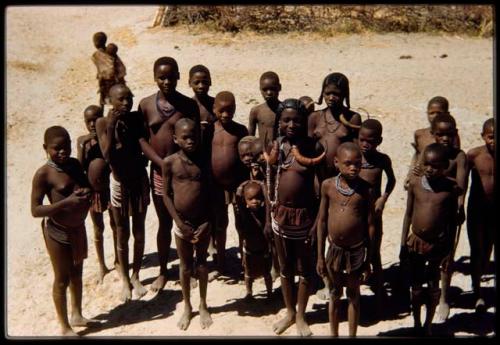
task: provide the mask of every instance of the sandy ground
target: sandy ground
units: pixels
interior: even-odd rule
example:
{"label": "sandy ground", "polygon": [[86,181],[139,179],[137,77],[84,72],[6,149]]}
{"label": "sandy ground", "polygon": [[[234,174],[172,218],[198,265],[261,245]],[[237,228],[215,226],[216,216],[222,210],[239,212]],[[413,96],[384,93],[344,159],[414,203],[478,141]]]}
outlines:
{"label": "sandy ground", "polygon": [[[153,61],[166,54],[177,59],[182,74],[178,89],[188,95],[187,72],[192,65],[203,63],[211,70],[213,83],[211,94],[230,89],[237,98],[237,121],[246,124],[250,108],[261,101],[257,80],[263,71],[272,70],[279,74],[283,87],[281,99],[306,95],[317,99],[324,76],[333,71],[343,72],[350,80],[352,107],[365,109],[384,124],[383,142],[379,149],[392,157],[398,183],[386,206],[382,255],[388,288],[399,279],[396,267],[404,208],[406,199],[402,184],[412,153],[411,143],[415,129],[427,126],[425,112],[426,102],[433,96],[442,95],[448,98],[459,128],[464,151],[482,144],[480,134],[482,123],[493,114],[493,43],[491,39],[413,34],[317,36],[292,34],[271,36],[208,34],[185,29],[149,28],[157,7],[9,7],[6,12],[7,104],[6,132],[7,150],[7,306],[6,329],[9,336],[53,336],[59,334],[51,293],[53,274],[40,229],[40,219],[34,219],[30,213],[31,180],[35,170],[45,162],[45,153],[42,148],[43,131],[54,124],[66,126],[72,136],[74,153],[76,137],[85,133],[82,109],[97,102],[95,68],[89,58],[93,52],[92,33],[105,30],[110,41],[119,45],[119,54],[127,67],[127,80],[135,95],[134,109],[142,98],[156,91],[152,71]],[[155,296],[151,291],[142,299],[122,305],[118,297],[120,282],[116,270],[107,275],[102,286],[96,283],[98,268],[89,217],[87,224],[90,257],[84,263],[83,315],[103,320],[103,327],[94,330],[76,329],[84,336],[274,336],[271,324],[282,317],[285,311],[279,290],[267,302],[262,279],[255,283],[256,302],[249,305],[243,303],[244,286],[233,279],[209,283],[208,300],[214,323],[208,330],[201,330],[198,314],[187,331],[179,331],[176,324],[182,310],[180,285],[175,280],[169,281],[164,292]],[[491,307],[482,318],[474,316],[468,262],[469,246],[464,225],[456,255],[458,269],[452,280],[453,307],[448,323],[436,327],[443,335],[492,334],[495,309]],[[412,316],[401,312],[403,307],[389,303],[387,320],[373,320],[373,292],[365,285],[362,289],[360,336],[407,335],[412,324]],[[158,272],[156,250],[157,217],[152,206],[147,214],[145,255],[141,278],[146,285],[150,284]],[[326,302],[311,296],[306,313],[314,336],[327,336],[329,332]],[[236,264],[236,238],[231,211],[228,244],[232,264]],[[108,226],[105,231],[106,262],[112,266],[111,232]],[[489,304],[493,305],[494,276],[485,275]],[[174,253],[170,264],[173,279],[178,278],[178,258]],[[196,312],[199,299],[198,289],[191,291]],[[294,336],[297,330],[292,325],[283,336]],[[347,335],[345,315],[339,333]],[[411,55],[412,59],[398,59],[402,55]]]}

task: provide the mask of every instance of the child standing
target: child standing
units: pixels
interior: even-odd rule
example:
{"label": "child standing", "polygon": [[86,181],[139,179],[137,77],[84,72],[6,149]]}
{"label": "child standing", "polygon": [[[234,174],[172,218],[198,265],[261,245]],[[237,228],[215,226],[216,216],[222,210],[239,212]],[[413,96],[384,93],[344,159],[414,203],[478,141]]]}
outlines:
{"label": "child standing", "polygon": [[[349,303],[348,312],[349,336],[355,336],[359,320],[360,310],[360,282],[365,282],[370,272],[371,251],[373,247],[374,208],[373,195],[370,184],[359,177],[362,165],[362,155],[358,146],[353,143],[344,143],[339,146],[335,159],[335,164],[340,173],[335,177],[326,179],[321,186],[321,200],[318,219],[317,233],[318,247],[317,271],[320,276],[328,275],[330,289],[329,315],[330,327],[332,336],[338,337],[340,301],[345,286]],[[325,240],[327,236],[330,244],[325,260],[324,254],[325,246]]]}
{"label": "child standing", "polygon": [[[314,166],[324,158],[324,154],[312,159],[317,153],[314,141],[307,136],[307,111],[302,102],[297,99],[287,99],[281,103],[277,110],[279,134],[278,138],[274,141],[270,154],[264,153],[268,164],[266,180],[269,185],[268,190],[270,194],[271,210],[267,220],[266,229],[267,233],[272,228],[279,261],[282,293],[287,312],[285,317],[273,325],[273,329],[276,334],[281,334],[295,322],[299,336],[308,336],[312,334],[305,318],[305,311],[307,304],[313,268],[312,264],[311,230],[314,224],[317,210],[313,186],[314,182],[315,170]],[[294,291],[294,277],[296,273],[300,277],[297,294]],[[271,168],[276,168],[275,175]]]}
{"label": "child standing", "polygon": [[[85,219],[89,210],[91,193],[88,181],[78,160],[70,157],[71,151],[71,142],[69,134],[62,126],[52,126],[45,131],[43,147],[48,157],[48,162],[38,169],[33,178],[31,198],[31,212],[34,217],[44,217],[42,224],[43,234],[54,272],[54,278],[52,294],[61,331],[62,336],[77,336],[71,326],[89,326],[94,320],[85,319],[82,315],[82,277],[83,261],[87,256],[87,240],[85,226]],[[72,317],[68,320],[66,291],[70,286]],[[46,195],[51,205],[43,205],[43,200]]]}
{"label": "child standing", "polygon": [[476,302],[475,305],[476,311],[480,312],[486,310],[486,307],[480,287],[481,277],[484,273],[490,258],[495,236],[495,232],[494,189],[495,163],[494,158],[495,142],[494,119],[490,118],[484,122],[481,135],[486,145],[473,148],[467,152],[468,166],[471,179],[471,185],[468,202],[467,213],[467,229],[470,248],[471,272],[472,285]]}
{"label": "child standing", "polygon": [[[104,229],[103,214],[109,207],[110,200],[109,179],[110,169],[103,156],[98,143],[95,125],[97,120],[103,117],[103,109],[95,105],[91,105],[86,108],[84,112],[84,118],[85,124],[89,133],[78,138],[77,141],[77,157],[88,177],[92,191],[90,214],[94,229],[94,240],[100,269],[99,278],[99,283],[102,283],[104,276],[110,271],[105,265],[103,235]],[[113,232],[113,242],[115,258],[114,265],[116,268],[118,264],[118,258],[116,248],[116,227],[111,211],[109,215],[110,226]]]}
{"label": "child standing", "polygon": [[[394,188],[396,181],[390,157],[383,153],[377,151],[377,147],[382,143],[382,125],[377,119],[366,119],[362,124],[358,136],[358,144],[362,154],[362,162],[359,176],[370,184],[372,188],[375,214],[373,220],[375,233],[371,235],[373,246],[370,251],[372,256],[370,260],[373,267],[373,271],[375,280],[375,292],[377,300],[377,312],[381,317],[383,310],[383,302],[386,295],[383,286],[383,281],[380,249],[383,235],[382,216],[383,211],[388,198]],[[387,178],[385,189],[383,194],[381,186],[383,173],[385,173]]]}
{"label": "child standing", "polygon": [[207,307],[206,299],[208,276],[208,271],[206,263],[207,251],[210,239],[210,229],[207,192],[208,185],[207,181],[208,165],[203,156],[197,153],[198,139],[197,124],[192,120],[185,117],[176,122],[174,138],[176,144],[180,147],[179,151],[165,158],[162,168],[164,187],[163,200],[175,223],[174,228],[175,239],[178,255],[180,259],[180,278],[184,303],[184,312],[177,326],[182,330],[186,330],[193,315],[190,299],[190,280],[192,275],[193,255],[196,251],[196,265],[197,275],[200,281],[200,300],[199,311],[201,328],[207,328],[213,323]]}

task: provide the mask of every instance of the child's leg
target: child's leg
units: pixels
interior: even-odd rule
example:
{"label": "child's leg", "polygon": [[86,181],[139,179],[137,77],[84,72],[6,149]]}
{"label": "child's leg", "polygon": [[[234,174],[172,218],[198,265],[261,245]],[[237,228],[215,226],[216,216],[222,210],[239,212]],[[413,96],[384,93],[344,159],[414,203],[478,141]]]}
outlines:
{"label": "child's leg", "polygon": [[383,272],[381,262],[381,255],[380,251],[382,238],[382,215],[376,217],[375,224],[375,237],[373,242],[372,252],[372,256],[371,261],[372,261],[375,284],[375,290],[377,309],[377,314],[381,317],[384,309],[384,300],[385,294],[383,276]]}
{"label": "child's leg", "polygon": [[347,278],[346,293],[348,300],[348,316],[349,332],[349,336],[353,337],[356,336],[358,324],[359,324],[360,306],[360,280],[361,278],[358,272],[350,273]]}
{"label": "child's leg", "polygon": [[286,251],[287,255],[285,255],[285,249],[282,245],[286,245],[286,240],[275,234],[274,237],[279,260],[280,271],[281,288],[285,306],[287,310],[287,314],[284,318],[273,325],[273,331],[277,334],[281,334],[294,323],[295,323],[296,315],[295,305],[293,295],[294,276],[293,275],[293,264],[294,258],[292,250],[292,246],[287,246]]}
{"label": "child's leg", "polygon": [[225,202],[223,189],[222,191],[218,191],[219,197],[215,206],[214,214],[215,218],[214,231],[214,239],[215,245],[217,252],[217,257],[216,270],[219,275],[223,273],[225,266],[225,250],[227,231],[227,227],[229,222],[228,215],[228,206]]}
{"label": "child's leg", "polygon": [[179,276],[181,285],[184,304],[184,311],[177,325],[181,330],[186,330],[189,326],[192,315],[192,307],[190,299],[190,279],[192,274],[193,260],[193,245],[189,242],[186,241],[175,235],[175,239],[177,250],[178,255],[180,260],[179,269]]}
{"label": "child's leg", "polygon": [[69,289],[70,287],[72,309],[71,314],[70,324],[73,326],[79,326],[81,327],[88,326],[92,323],[96,323],[96,320],[88,319],[84,318],[82,314],[82,278],[83,262],[77,265],[71,266],[70,281]]}
{"label": "child's leg", "polygon": [[480,225],[477,218],[468,211],[467,224],[467,231],[470,248],[471,277],[473,291],[476,300],[479,298],[480,294],[481,261],[481,249],[480,232],[484,229],[481,229]]}
{"label": "child's leg", "polygon": [[251,300],[253,296],[252,296],[253,294],[252,287],[254,279],[251,278],[245,275],[244,280],[245,280],[246,292],[245,300]]}
{"label": "child's leg", "polygon": [[117,247],[117,229],[113,214],[111,210],[112,209],[108,209],[108,213],[110,226],[112,230],[113,239],[114,255],[115,255],[114,262],[114,266],[116,270],[119,270],[119,265]]}
{"label": "child's leg", "polygon": [[335,337],[338,337],[340,307],[341,305],[341,299],[343,292],[343,278],[341,273],[336,274],[332,274],[329,278],[332,282],[332,288],[330,292],[330,298],[328,311],[329,313],[329,319],[331,335]]}
{"label": "child's leg", "polygon": [[426,305],[426,317],[424,325],[424,328],[426,335],[431,335],[431,331],[432,321],[438,304],[440,300],[441,290],[439,287],[440,274],[439,261],[430,261],[427,268],[428,282],[427,281],[428,286],[427,291],[428,293]]}
{"label": "child's leg", "polygon": [[102,283],[104,277],[109,271],[105,264],[104,253],[104,247],[103,234],[104,230],[103,213],[97,212],[90,210],[90,215],[92,220],[94,232],[94,241],[96,249],[96,252],[100,269],[99,279],[99,283]]}
{"label": "child's leg", "polygon": [[70,281],[70,274],[72,263],[72,254],[70,246],[68,245],[61,244],[46,235],[46,230],[44,230],[44,236],[54,272],[54,280],[52,290],[52,294],[59,323],[61,327],[61,334],[67,336],[74,336],[78,335],[72,330],[68,320],[67,304],[66,291]]}
{"label": "child's leg", "polygon": [[264,275],[265,286],[266,286],[267,297],[270,298],[272,297],[272,291],[273,281],[272,277],[270,273],[267,273],[269,274]]}
{"label": "child's leg", "polygon": [[459,227],[451,225],[450,238],[450,253],[448,257],[443,261],[443,266],[441,272],[441,296],[439,304],[439,310],[438,312],[440,321],[442,322],[448,319],[449,313],[450,311],[448,294],[451,283],[453,272],[454,254],[454,250],[453,250],[456,233]]}
{"label": "child's leg", "polygon": [[128,216],[121,214],[121,208],[116,207],[112,206],[111,209],[112,214],[115,221],[117,232],[117,249],[119,265],[119,272],[122,279],[123,285],[120,298],[124,303],[132,298],[132,294],[129,273],[129,257],[128,242],[130,235],[130,227],[129,220]]}
{"label": "child's leg", "polygon": [[310,336],[312,333],[305,318],[305,312],[310,292],[312,277],[311,267],[313,267],[312,262],[312,249],[310,242],[306,242],[302,240],[294,241],[295,248],[294,253],[297,257],[297,270],[300,276],[299,280],[297,296],[297,306],[296,323],[299,336]]}
{"label": "child's leg", "polygon": [[411,305],[413,314],[414,322],[414,328],[418,331],[422,328],[420,316],[421,314],[421,307],[425,302],[424,290],[422,286],[425,280],[425,262],[424,258],[420,255],[414,252],[410,252],[408,257],[410,272],[411,296]]}
{"label": "child's leg", "polygon": [[145,225],[146,209],[142,212],[135,212],[132,216],[132,228],[134,239],[133,271],[130,281],[133,286],[135,294],[139,298],[145,295],[147,291],[141,283],[139,277],[139,272],[142,265],[142,259],[144,254],[145,240]]}
{"label": "child's leg", "polygon": [[171,242],[172,217],[170,215],[163,201],[162,196],[156,195],[153,190],[152,195],[153,202],[158,218],[157,245],[160,271],[158,276],[151,286],[151,290],[155,292],[162,290],[167,281],[167,266]]}
{"label": "child's leg", "polygon": [[196,246],[196,261],[197,273],[199,281],[200,303],[199,308],[200,318],[200,322],[202,329],[208,328],[213,322],[209,312],[206,299],[207,295],[208,275],[208,268],[207,264],[208,248],[210,240],[210,236],[208,235],[199,241]]}

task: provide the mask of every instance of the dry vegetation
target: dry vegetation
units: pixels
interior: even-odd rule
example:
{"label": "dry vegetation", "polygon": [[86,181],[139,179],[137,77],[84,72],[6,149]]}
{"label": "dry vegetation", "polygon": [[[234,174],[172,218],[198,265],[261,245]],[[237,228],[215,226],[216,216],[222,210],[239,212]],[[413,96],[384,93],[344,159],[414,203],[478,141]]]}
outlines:
{"label": "dry vegetation", "polygon": [[404,32],[451,33],[466,34],[476,36],[489,37],[493,36],[493,7],[488,5],[414,5],[410,6],[402,5],[359,5],[355,6],[347,5],[305,5],[243,6],[228,5],[224,6],[168,6],[162,21],[167,26],[182,24],[202,26],[215,31],[230,32],[253,31],[265,34],[269,33],[298,31],[332,33],[336,32],[347,33],[357,33],[366,31],[381,32]]}

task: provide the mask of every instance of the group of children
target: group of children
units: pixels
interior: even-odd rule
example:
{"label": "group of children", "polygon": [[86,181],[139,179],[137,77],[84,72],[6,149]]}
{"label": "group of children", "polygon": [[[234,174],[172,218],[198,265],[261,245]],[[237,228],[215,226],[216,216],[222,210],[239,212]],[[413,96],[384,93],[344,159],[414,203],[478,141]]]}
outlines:
{"label": "group of children", "polygon": [[[279,276],[287,315],[272,326],[278,335],[295,323],[300,336],[312,335],[304,314],[310,293],[324,282],[328,294],[331,335],[338,336],[340,300],[345,286],[349,304],[348,310],[349,336],[355,336],[359,318],[360,284],[365,283],[373,270],[378,311],[380,316],[385,301],[380,252],[384,206],[396,183],[390,157],[376,149],[382,143],[382,124],[376,119],[364,119],[350,108],[348,77],[340,73],[329,74],[324,80],[318,104],[327,103],[324,109],[314,111],[314,101],[307,96],[279,101],[281,86],[277,73],[267,72],[260,77],[260,89],[265,102],[251,109],[248,128],[234,121],[236,102],[232,92],[223,91],[212,97],[208,95],[211,79],[209,69],[198,64],[189,70],[189,82],[195,94],[191,99],[175,90],[180,76],[177,63],[172,57],[161,57],[154,62],[153,73],[158,91],[140,101],[137,111],[133,111],[133,94],[123,81],[114,83],[102,96],[100,106],[91,105],[84,110],[84,120],[89,133],[77,139],[78,160],[71,158],[71,137],[63,127],[53,126],[46,130],[43,145],[49,160],[34,174],[32,196],[32,215],[44,218],[43,233],[54,271],[53,297],[63,335],[74,335],[72,327],[92,324],[81,313],[83,259],[88,256],[84,221],[89,211],[94,225],[94,238],[100,269],[100,281],[109,271],[103,259],[103,212],[108,211],[113,234],[115,257],[114,264],[122,279],[121,301],[147,294],[139,276],[144,250],[146,212],[152,198],[158,219],[157,243],[160,271],[150,289],[155,292],[163,290],[168,278],[167,266],[172,230],[180,262],[179,274],[185,308],[177,327],[186,330],[194,314],[190,299],[191,279],[198,278],[200,298],[199,312],[202,329],[212,324],[206,298],[208,282],[226,273],[226,244],[229,203],[233,207],[246,288],[245,299],[252,300],[252,280],[263,276],[269,298],[274,280]],[[471,170],[472,183],[468,206],[468,229],[471,247],[473,285],[478,308],[485,307],[479,284],[492,244],[493,146],[494,141],[493,118],[485,122],[482,135],[487,145],[472,149],[467,155],[460,149],[455,120],[449,113],[447,101],[440,96],[429,102],[428,111],[431,127],[415,132],[415,153],[405,186],[409,193],[401,243],[401,260],[407,262],[411,273],[411,302],[416,328],[421,330],[420,307],[426,303],[427,313],[424,329],[430,335],[433,315],[441,296],[441,314],[446,318],[449,311],[446,289],[449,285],[459,226],[464,222],[464,201],[468,175]],[[128,244],[131,218],[134,238],[132,272],[129,277]],[[69,321],[66,306],[66,290],[69,285],[72,298],[72,312]],[[93,37],[99,50],[104,46],[106,37],[98,33]],[[215,266],[210,274],[207,259],[211,250]],[[108,97],[111,108],[105,117],[102,107]],[[383,173],[388,181],[382,191]],[[46,195],[51,204],[42,205]],[[146,168],[151,160],[149,178]],[[443,286],[439,288],[440,273]]]}

